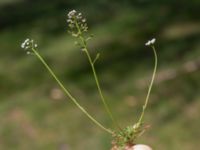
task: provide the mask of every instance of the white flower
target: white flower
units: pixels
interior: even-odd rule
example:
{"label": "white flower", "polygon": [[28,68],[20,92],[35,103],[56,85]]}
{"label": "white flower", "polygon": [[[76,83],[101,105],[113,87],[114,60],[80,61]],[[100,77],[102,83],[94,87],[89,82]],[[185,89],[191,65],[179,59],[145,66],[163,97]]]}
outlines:
{"label": "white flower", "polygon": [[154,37],[153,39],[148,41],[148,42],[145,43],[146,46],[150,46],[154,44],[156,40]]}
{"label": "white flower", "polygon": [[21,46],[21,48],[25,48],[25,43],[22,43]]}
{"label": "white flower", "polygon": [[23,49],[27,47],[29,45],[30,39],[27,38],[21,45],[21,49],[22,47]]}
{"label": "white flower", "polygon": [[68,13],[68,17],[71,18],[74,16],[75,16],[76,12],[76,10],[73,10]]}
{"label": "white flower", "polygon": [[30,39],[27,38],[21,45],[21,48],[26,49],[30,47]]}
{"label": "white flower", "polygon": [[81,15],[83,14],[74,10],[70,11],[68,14],[67,21],[69,28],[69,33],[73,35],[71,36],[77,37],[84,32],[87,32],[88,28],[86,21],[86,19]]}
{"label": "white flower", "polygon": [[145,43],[146,46],[150,46],[151,44],[151,42],[149,41]]}
{"label": "white flower", "polygon": [[36,48],[38,45],[33,42],[35,41],[28,38],[21,44],[21,48],[26,49],[24,50],[28,50],[32,48]]}
{"label": "white flower", "polygon": [[87,21],[86,20],[85,18],[83,19],[82,20],[83,23]]}
{"label": "white flower", "polygon": [[152,44],[154,44],[156,40],[154,37],[151,41]]}

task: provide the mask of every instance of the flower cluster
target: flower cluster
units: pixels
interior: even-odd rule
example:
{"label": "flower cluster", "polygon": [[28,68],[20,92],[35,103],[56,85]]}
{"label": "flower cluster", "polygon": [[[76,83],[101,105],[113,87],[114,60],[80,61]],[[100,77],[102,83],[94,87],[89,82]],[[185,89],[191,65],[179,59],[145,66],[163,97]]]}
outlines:
{"label": "flower cluster", "polygon": [[30,49],[31,48],[36,48],[37,46],[38,45],[34,43],[34,40],[31,40],[27,38],[21,45],[21,49],[22,48],[26,50]]}
{"label": "flower cluster", "polygon": [[28,38],[21,44],[21,48],[25,49],[27,52],[27,54],[31,54],[31,52],[29,50],[33,48],[37,48],[37,44],[34,43],[34,40]]}
{"label": "flower cluster", "polygon": [[151,46],[155,43],[156,39],[154,37],[152,40],[150,40],[144,44],[147,46]]}
{"label": "flower cluster", "polygon": [[67,18],[68,25],[70,29],[69,32],[73,35],[71,36],[77,37],[83,33],[83,32],[87,32],[88,31],[88,27],[86,21],[86,20],[82,15],[82,13],[79,13],[75,10],[73,10],[69,12],[68,15],[68,20]]}

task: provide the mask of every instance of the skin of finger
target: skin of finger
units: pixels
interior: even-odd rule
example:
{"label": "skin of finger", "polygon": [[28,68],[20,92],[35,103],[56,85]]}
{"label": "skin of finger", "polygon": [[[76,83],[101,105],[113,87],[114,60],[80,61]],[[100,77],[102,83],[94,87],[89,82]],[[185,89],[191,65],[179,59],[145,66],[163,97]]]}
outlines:
{"label": "skin of finger", "polygon": [[125,150],[152,150],[152,148],[146,145],[140,144],[138,144],[133,146],[130,148]]}

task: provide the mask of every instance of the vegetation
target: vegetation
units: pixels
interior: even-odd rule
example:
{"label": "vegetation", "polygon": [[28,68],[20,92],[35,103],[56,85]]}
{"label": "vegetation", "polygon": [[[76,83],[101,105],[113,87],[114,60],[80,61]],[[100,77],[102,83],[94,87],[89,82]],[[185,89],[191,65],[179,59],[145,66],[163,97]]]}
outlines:
{"label": "vegetation", "polygon": [[73,94],[81,98],[80,103],[101,122],[113,129],[111,122],[104,112],[97,93],[95,84],[91,78],[92,73],[85,58],[76,47],[72,44],[72,40],[67,32],[65,19],[67,12],[73,8],[81,11],[89,17],[90,30],[96,37],[92,39],[90,47],[96,51],[90,54],[95,57],[96,52],[101,53],[100,59],[95,63],[104,94],[108,100],[108,105],[112,105],[114,115],[123,126],[134,124],[141,110],[147,90],[153,66],[152,57],[152,52],[145,48],[144,42],[153,37],[159,38],[158,53],[160,59],[158,73],[153,89],[150,104],[145,117],[151,128],[137,142],[151,145],[154,149],[171,150],[184,149],[182,150],[195,149],[199,146],[199,122],[200,107],[199,50],[199,1],[194,0],[188,1],[140,1],[118,1],[108,2],[100,0],[94,1],[50,1],[28,1],[12,0],[8,2],[0,2],[0,11],[0,45],[1,49],[0,62],[0,104],[0,149],[8,150],[13,149],[19,150],[34,149],[71,149],[75,150],[94,149],[110,149],[111,145],[109,137],[90,122],[71,102],[66,100],[59,88],[36,58],[31,56],[26,56],[19,46],[24,39],[30,36],[37,40],[41,50],[41,54]]}

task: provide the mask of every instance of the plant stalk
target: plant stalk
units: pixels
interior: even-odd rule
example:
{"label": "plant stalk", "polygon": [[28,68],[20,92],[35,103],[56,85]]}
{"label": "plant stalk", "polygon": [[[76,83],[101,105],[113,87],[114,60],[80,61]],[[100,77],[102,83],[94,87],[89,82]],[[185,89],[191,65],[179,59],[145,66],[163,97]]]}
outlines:
{"label": "plant stalk", "polygon": [[32,49],[32,50],[34,53],[42,63],[49,72],[53,77],[59,85],[64,92],[72,101],[89,119],[98,126],[105,131],[111,134],[113,134],[113,132],[109,129],[106,128],[100,123],[89,114],[77,101],[64,86],[61,82],[57,77],[55,74],[45,61],[37,51],[33,48]]}
{"label": "plant stalk", "polygon": [[147,95],[145,101],[144,106],[143,104],[142,112],[138,121],[137,124],[140,125],[142,124],[142,121],[144,117],[145,111],[147,107],[149,100],[149,98],[153,84],[155,78],[157,67],[157,63],[158,59],[157,61],[157,55],[156,50],[154,46],[151,46],[153,50],[155,62],[154,64],[154,68],[152,78],[149,86]]}
{"label": "plant stalk", "polygon": [[96,70],[94,66],[94,64],[91,57],[87,47],[87,43],[83,36],[82,37],[82,33],[79,26],[77,22],[76,23],[76,28],[77,28],[80,41],[81,41],[82,49],[86,54],[89,62],[91,66],[93,74],[97,87],[100,97],[105,108],[110,118],[116,127],[121,130],[121,128],[119,124],[117,122],[109,108],[109,107],[103,95],[99,82],[96,72]]}

